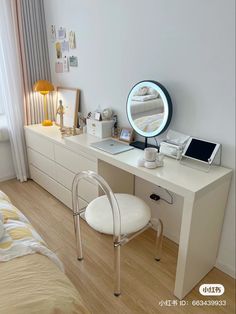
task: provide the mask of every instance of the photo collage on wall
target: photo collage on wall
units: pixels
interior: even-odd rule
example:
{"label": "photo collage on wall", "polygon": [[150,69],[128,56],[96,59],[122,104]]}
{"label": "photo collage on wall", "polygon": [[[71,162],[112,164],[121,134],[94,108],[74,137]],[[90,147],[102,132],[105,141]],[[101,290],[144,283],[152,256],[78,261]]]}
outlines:
{"label": "photo collage on wall", "polygon": [[76,44],[75,33],[74,31],[69,31],[67,32],[65,27],[60,27],[57,29],[55,25],[51,25],[51,31],[50,29],[51,37],[51,42],[54,44],[56,60],[55,65],[55,71],[56,73],[60,73],[69,72],[71,67],[78,67],[78,57],[73,55],[73,50],[77,49],[76,48]]}

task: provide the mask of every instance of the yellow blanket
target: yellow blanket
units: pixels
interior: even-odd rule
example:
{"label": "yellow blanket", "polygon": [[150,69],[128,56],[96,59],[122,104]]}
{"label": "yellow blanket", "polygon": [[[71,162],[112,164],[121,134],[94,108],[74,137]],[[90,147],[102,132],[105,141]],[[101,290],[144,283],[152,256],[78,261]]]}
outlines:
{"label": "yellow blanket", "polygon": [[27,219],[16,207],[12,205],[8,197],[4,193],[0,191],[0,220],[3,220],[4,232],[2,237],[0,240],[0,262],[8,261],[14,258],[26,255],[35,253],[39,253],[45,255],[55,262],[62,271],[64,266],[62,264],[55,254],[48,249],[44,241],[34,229]]}
{"label": "yellow blanket", "polygon": [[[11,203],[9,199],[4,193],[0,191],[0,218],[4,223],[4,234],[2,239],[0,239],[0,314],[61,314],[90,313],[83,303],[79,294],[65,275],[55,264],[61,267],[61,263],[54,253],[49,250],[43,240],[36,232],[30,224],[26,217],[16,208]],[[33,253],[42,253],[40,254],[31,254]]]}
{"label": "yellow blanket", "polygon": [[64,273],[59,270],[51,260],[44,256],[39,254],[33,254],[14,259],[4,263],[0,263],[0,314],[72,314],[89,313],[79,294]]}

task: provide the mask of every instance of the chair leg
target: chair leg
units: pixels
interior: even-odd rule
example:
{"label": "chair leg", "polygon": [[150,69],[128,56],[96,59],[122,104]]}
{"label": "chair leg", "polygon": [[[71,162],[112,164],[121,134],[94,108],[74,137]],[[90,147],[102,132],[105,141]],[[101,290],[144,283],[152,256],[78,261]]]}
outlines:
{"label": "chair leg", "polygon": [[155,256],[155,260],[160,261],[162,253],[162,249],[163,235],[163,223],[159,218],[158,220],[157,233],[156,237],[156,241]]}
{"label": "chair leg", "polygon": [[114,266],[115,280],[115,284],[114,295],[118,297],[121,293],[120,288],[120,245],[115,245],[114,243]]}
{"label": "chair leg", "polygon": [[82,243],[81,239],[80,222],[80,218],[79,214],[73,216],[74,224],[75,235],[76,241],[76,246],[77,258],[79,261],[83,260]]}

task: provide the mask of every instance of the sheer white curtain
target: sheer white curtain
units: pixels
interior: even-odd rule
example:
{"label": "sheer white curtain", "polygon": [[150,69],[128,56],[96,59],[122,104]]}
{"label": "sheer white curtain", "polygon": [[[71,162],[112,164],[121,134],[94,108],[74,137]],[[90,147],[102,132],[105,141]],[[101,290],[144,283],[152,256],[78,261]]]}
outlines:
{"label": "sheer white curtain", "polygon": [[14,164],[17,177],[21,182],[26,181],[28,176],[27,159],[25,142],[24,137],[24,104],[23,83],[21,67],[21,59],[19,42],[17,28],[17,1],[13,0],[1,0],[0,19],[0,86],[2,93],[2,98],[1,100],[7,120]]}

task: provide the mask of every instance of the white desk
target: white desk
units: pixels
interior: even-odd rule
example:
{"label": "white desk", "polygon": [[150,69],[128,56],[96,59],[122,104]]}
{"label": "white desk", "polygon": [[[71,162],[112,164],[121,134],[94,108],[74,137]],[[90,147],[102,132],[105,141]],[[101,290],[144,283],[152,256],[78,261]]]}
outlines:
{"label": "white desk", "polygon": [[212,167],[209,173],[204,172],[182,165],[176,160],[169,158],[165,158],[165,163],[164,167],[153,169],[148,169],[141,167],[137,167],[137,160],[144,153],[140,150],[136,149],[116,155],[109,154],[91,147],[90,144],[99,140],[98,138],[85,134],[67,138],[63,140],[60,138],[57,127],[45,128],[38,126],[25,127],[27,131],[32,131],[42,136],[79,154],[86,154],[91,158],[116,167],[125,171],[125,172],[136,176],[167,189],[183,197],[184,199],[177,266],[174,292],[175,296],[181,299],[214,267],[217,255],[224,215],[232,173],[232,170],[222,167]]}

